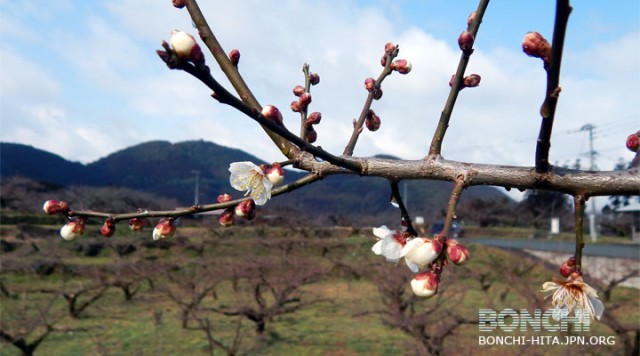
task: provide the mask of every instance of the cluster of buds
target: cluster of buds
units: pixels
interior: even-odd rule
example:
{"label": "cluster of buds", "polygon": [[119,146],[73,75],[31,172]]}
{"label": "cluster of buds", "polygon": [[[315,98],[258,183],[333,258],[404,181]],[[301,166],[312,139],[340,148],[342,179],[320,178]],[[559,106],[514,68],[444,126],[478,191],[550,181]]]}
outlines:
{"label": "cluster of buds", "polygon": [[[477,74],[471,74],[471,75],[464,77],[461,85],[459,89],[460,90],[461,90],[468,87],[475,87],[479,86],[481,80],[481,76]],[[455,80],[455,74],[451,76],[451,78],[449,84],[450,88],[453,84]]]}
{"label": "cluster of buds", "polygon": [[[308,106],[311,102],[312,101],[312,97],[310,93],[306,92],[303,87],[303,92],[299,95],[296,96],[298,96],[298,100],[292,101],[290,105],[291,110],[294,112],[302,112],[307,110]],[[302,88],[301,86],[296,86],[294,89],[294,94],[295,94],[300,91],[299,90],[298,88]]]}
{"label": "cluster of buds", "polygon": [[270,120],[279,125],[283,125],[283,117],[279,109],[276,107],[272,105],[267,105],[265,106],[264,106],[261,113],[266,119]]}
{"label": "cluster of buds", "polygon": [[379,129],[381,124],[381,120],[379,116],[372,110],[369,110],[365,120],[365,124],[367,128],[368,129],[373,132],[378,130]]}
{"label": "cluster of buds", "polygon": [[317,140],[317,133],[312,126],[318,124],[321,120],[322,116],[320,112],[312,112],[307,118],[303,125],[304,125],[304,138],[307,142],[312,143]]}
{"label": "cluster of buds", "polygon": [[528,55],[532,57],[540,58],[543,60],[545,68],[547,67],[550,61],[551,55],[551,46],[548,42],[540,33],[536,32],[528,32],[525,37],[522,43],[522,47],[524,52]]}
{"label": "cluster of buds", "polygon": [[640,148],[640,131],[637,132],[628,136],[626,140],[626,146],[629,150],[633,152],[637,152]]}
{"label": "cluster of buds", "polygon": [[205,63],[205,59],[200,47],[196,42],[194,37],[192,35],[182,31],[174,30],[172,33],[169,43],[174,54],[180,59],[188,61],[198,65],[201,65]]}
{"label": "cluster of buds", "polygon": [[[227,208],[223,211],[219,217],[219,222],[221,226],[227,227],[233,225],[235,216],[242,217],[248,220],[252,220],[256,214],[255,207],[255,203],[253,199],[247,199],[233,207]],[[218,196],[217,201],[221,203],[227,202],[232,200],[231,196],[227,194],[222,195]]]}

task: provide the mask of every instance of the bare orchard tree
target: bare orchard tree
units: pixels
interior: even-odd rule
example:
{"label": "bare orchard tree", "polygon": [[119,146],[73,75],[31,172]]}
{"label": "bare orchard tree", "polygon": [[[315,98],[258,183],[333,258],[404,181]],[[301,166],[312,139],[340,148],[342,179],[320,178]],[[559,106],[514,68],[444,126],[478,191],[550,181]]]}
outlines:
{"label": "bare orchard tree", "polygon": [[[128,220],[133,229],[139,229],[146,218],[161,217],[153,232],[154,239],[169,238],[175,233],[177,218],[201,212],[223,209],[219,222],[226,227],[239,218],[253,219],[257,208],[280,194],[288,193],[332,175],[346,174],[387,179],[392,193],[392,201],[399,209],[401,231],[380,233],[381,243],[374,251],[392,260],[405,258],[416,275],[411,283],[417,295],[426,297],[434,295],[448,260],[458,264],[469,258],[468,251],[448,236],[460,197],[469,186],[487,185],[522,190],[546,190],[567,194],[572,197],[575,213],[575,254],[563,266],[561,273],[566,279],[545,283],[544,289],[559,296],[553,299],[555,307],[570,309],[589,308],[592,316],[600,317],[603,307],[594,292],[582,279],[583,219],[586,201],[593,196],[640,194],[640,131],[630,133],[626,145],[636,156],[627,169],[612,171],[589,171],[555,166],[550,163],[551,136],[561,91],[560,76],[566,30],[572,8],[568,0],[557,0],[553,33],[551,44],[538,32],[525,33],[522,48],[526,55],[542,60],[541,75],[546,75],[546,87],[541,90],[545,95],[540,108],[531,108],[531,114],[540,114],[540,129],[531,166],[508,166],[447,160],[441,153],[456,101],[465,88],[478,87],[481,75],[465,72],[474,52],[474,44],[490,0],[480,0],[476,10],[467,18],[466,28],[458,38],[460,56],[457,68],[449,83],[450,90],[429,145],[424,151],[424,158],[416,160],[394,160],[377,157],[354,157],[355,147],[364,130],[376,131],[380,126],[381,119],[372,108],[374,103],[383,97],[382,84],[388,77],[409,74],[412,68],[409,60],[398,58],[400,47],[392,42],[382,46],[381,70],[377,77],[363,80],[367,95],[362,108],[353,123],[353,130],[341,153],[331,153],[314,144],[317,138],[315,127],[322,119],[321,113],[311,111],[311,88],[320,82],[319,75],[310,71],[310,65],[303,64],[303,82],[293,88],[294,99],[289,108],[301,118],[297,129],[285,126],[281,111],[271,105],[262,105],[242,77],[239,66],[240,54],[238,50],[225,51],[209,25],[196,0],[174,0],[173,5],[178,8],[186,8],[202,42],[224,74],[224,78],[214,76],[199,45],[193,36],[181,31],[174,31],[169,42],[163,42],[157,53],[170,69],[182,71],[200,80],[205,86],[205,93],[221,104],[230,106],[263,128],[268,137],[284,156],[284,161],[260,166],[250,162],[232,162],[229,167],[231,187],[247,193],[237,200],[226,194],[220,195],[217,202],[168,211],[140,210],[125,214],[87,210],[73,210],[63,201],[50,200],[45,203],[44,210],[50,214],[61,213],[69,220],[60,232],[65,239],[73,239],[81,235],[88,218],[103,219],[102,235],[111,236],[117,223]],[[430,238],[420,236],[411,223],[411,215],[404,203],[398,188],[402,180],[441,180],[453,183],[442,232]],[[307,172],[307,176],[283,185],[284,166],[291,166]],[[572,289],[577,289],[584,298],[572,298]],[[232,89],[220,83],[228,81]]]}

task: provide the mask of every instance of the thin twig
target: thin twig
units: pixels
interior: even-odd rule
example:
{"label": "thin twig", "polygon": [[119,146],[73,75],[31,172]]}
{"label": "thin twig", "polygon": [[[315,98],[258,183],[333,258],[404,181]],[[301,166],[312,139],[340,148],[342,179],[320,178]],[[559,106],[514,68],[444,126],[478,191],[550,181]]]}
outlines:
{"label": "thin twig", "polygon": [[453,220],[457,218],[455,211],[459,200],[466,185],[465,181],[464,176],[460,175],[455,179],[454,186],[448,204],[447,209],[447,213],[445,218],[443,230],[442,230],[441,234],[448,237],[448,235],[453,223]]}
{"label": "thin twig", "polygon": [[[450,92],[441,115],[429,149],[429,157],[439,156],[441,153],[442,145],[445,134],[448,128],[453,109],[459,93],[461,89],[465,71],[469,61],[470,57],[472,51],[464,52],[461,55],[456,73],[451,86]],[[473,35],[474,39],[477,39],[477,33],[486,9],[490,0],[481,0],[476,11],[475,19],[469,27],[468,31]]]}
{"label": "thin twig", "polygon": [[580,195],[576,195],[574,198],[575,214],[575,252],[574,256],[576,261],[575,266],[576,271],[581,272],[581,263],[582,253],[584,246],[583,233],[584,217],[585,205],[585,201],[584,197]]}
{"label": "thin twig", "polygon": [[418,236],[418,234],[414,228],[412,224],[412,220],[404,203],[401,195],[399,191],[399,181],[391,181],[391,185],[392,197],[398,205],[401,212],[401,220],[403,224],[406,228],[406,231],[412,236]]}
{"label": "thin twig", "polygon": [[558,0],[556,4],[556,14],[551,52],[551,57],[547,69],[547,79],[546,96],[541,108],[540,112],[542,120],[536,147],[535,165],[537,173],[543,173],[548,172],[551,166],[549,160],[550,141],[560,89],[559,85],[560,71],[566,30],[569,16],[572,9],[568,0]]}

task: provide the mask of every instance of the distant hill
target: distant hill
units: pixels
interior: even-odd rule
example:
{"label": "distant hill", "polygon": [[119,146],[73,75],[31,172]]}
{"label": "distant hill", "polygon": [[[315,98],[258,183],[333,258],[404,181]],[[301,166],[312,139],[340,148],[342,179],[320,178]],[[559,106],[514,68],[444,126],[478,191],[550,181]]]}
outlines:
{"label": "distant hill", "polygon": [[[233,162],[250,161],[259,164],[265,162],[243,151],[200,140],[182,142],[173,144],[166,141],[151,141],[124,149],[87,165],[68,161],[59,156],[30,146],[11,143],[0,143],[0,156],[1,178],[20,176],[43,182],[65,186],[74,185],[123,187],[147,192],[174,199],[185,205],[194,204],[195,171],[200,171],[200,203],[212,203],[219,194],[226,193],[239,196],[229,185],[228,165]],[[275,199],[266,206],[266,211],[305,216],[316,222],[326,224],[398,224],[399,212],[389,204],[390,190],[388,181],[382,178],[363,178],[346,175],[328,177],[324,180]],[[436,219],[445,207],[452,187],[452,183],[439,181],[407,181],[400,184],[401,191],[406,192],[408,206],[414,216],[424,216],[428,219]],[[504,193],[493,187],[479,186],[468,189],[461,199],[508,199]],[[287,171],[287,182],[303,176],[304,172]]]}

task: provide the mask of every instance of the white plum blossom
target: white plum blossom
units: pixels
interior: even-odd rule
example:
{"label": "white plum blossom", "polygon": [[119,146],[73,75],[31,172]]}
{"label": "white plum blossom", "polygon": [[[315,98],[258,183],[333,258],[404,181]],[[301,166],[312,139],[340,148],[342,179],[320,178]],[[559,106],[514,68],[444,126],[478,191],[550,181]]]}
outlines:
{"label": "white plum blossom", "polygon": [[230,183],[233,188],[240,191],[246,191],[245,195],[250,195],[253,199],[256,205],[264,205],[271,197],[271,191],[274,184],[267,178],[263,168],[249,161],[243,162],[235,162],[230,164],[229,170],[231,174],[230,177]]}
{"label": "white plum blossom", "polygon": [[414,239],[407,241],[406,245],[402,248],[401,257],[405,257],[405,261],[407,265],[412,271],[416,273],[425,268],[435,260],[442,250],[442,245],[438,240],[419,237],[414,238]]}
{"label": "white plum blossom", "polygon": [[380,239],[373,245],[372,250],[376,255],[381,255],[391,262],[398,262],[402,256],[401,257],[401,252],[406,240],[402,235],[402,233],[389,229],[384,225],[377,228],[373,228],[373,234]]}
{"label": "white plum blossom", "polygon": [[551,296],[554,311],[553,315],[554,319],[558,320],[575,310],[576,317],[585,311],[593,318],[600,319],[604,310],[604,305],[598,298],[596,290],[583,281],[582,276],[575,272],[568,277],[566,281],[554,278],[552,282],[545,282],[542,287],[542,292],[551,292],[547,297]]}

